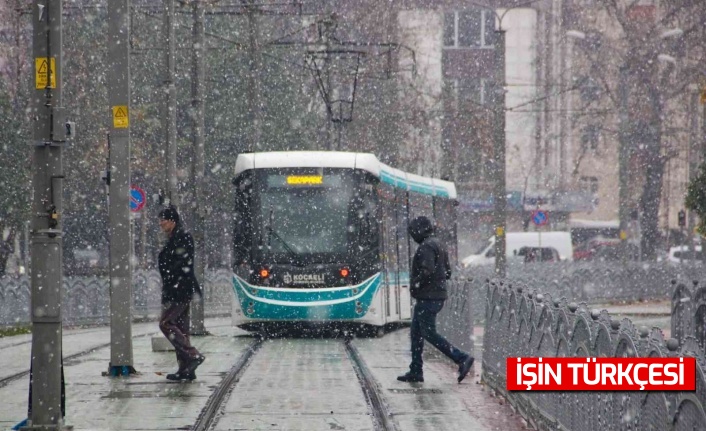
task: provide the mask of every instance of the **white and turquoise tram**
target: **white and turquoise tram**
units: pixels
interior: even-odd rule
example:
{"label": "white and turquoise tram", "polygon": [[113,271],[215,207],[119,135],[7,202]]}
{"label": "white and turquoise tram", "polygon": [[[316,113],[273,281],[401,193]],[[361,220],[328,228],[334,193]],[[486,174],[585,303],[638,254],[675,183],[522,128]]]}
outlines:
{"label": "white and turquoise tram", "polygon": [[235,294],[232,316],[234,325],[247,330],[262,331],[293,322],[319,325],[350,324],[381,329],[391,324],[409,321],[411,317],[409,283],[410,259],[416,246],[407,233],[408,221],[423,214],[435,222],[437,234],[448,247],[451,260],[456,260],[456,191],[453,183],[406,173],[383,164],[373,154],[337,152],[301,152],[246,153],[238,156],[235,169],[235,199],[233,245],[233,286]]}

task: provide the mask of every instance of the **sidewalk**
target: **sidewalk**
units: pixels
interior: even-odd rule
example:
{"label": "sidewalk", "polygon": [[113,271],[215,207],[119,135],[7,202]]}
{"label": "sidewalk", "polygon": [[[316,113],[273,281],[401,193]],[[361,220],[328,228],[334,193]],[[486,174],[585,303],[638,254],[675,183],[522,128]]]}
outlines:
{"label": "sidewalk", "polygon": [[[161,430],[190,429],[211,394],[253,339],[231,325],[229,319],[207,319],[206,327],[214,336],[193,338],[193,342],[208,359],[197,371],[197,380],[190,383],[167,382],[165,375],[176,368],[174,352],[152,352],[151,336],[159,333],[155,323],[133,325],[134,365],[140,374],[127,378],[109,378],[101,375],[108,367],[110,349],[105,347],[64,363],[67,399],[66,424],[77,430]],[[277,339],[268,341],[255,356],[232,395],[219,429],[237,424],[237,429],[258,430],[330,430],[347,423],[346,429],[373,429],[360,386],[343,351],[342,340]],[[357,339],[353,341],[374,377],[393,420],[401,431],[460,429],[470,431],[519,431],[524,429],[522,420],[498,399],[492,398],[479,382],[479,376],[468,376],[461,385],[456,382],[457,367],[445,359],[430,356],[425,363],[425,383],[411,385],[396,381],[396,376],[405,372],[409,363],[409,329],[402,329],[378,338]],[[8,429],[27,417],[28,376],[0,387],[0,429]],[[25,370],[29,367],[29,336],[5,340],[0,343],[0,378]],[[109,327],[78,330],[65,330],[63,353],[67,356],[109,341]],[[330,405],[335,407],[323,411],[321,407]],[[479,371],[479,357],[474,368]]]}
{"label": "sidewalk", "polygon": [[[245,346],[250,342],[250,338],[233,337],[234,330],[230,325],[230,319],[208,319],[207,328],[215,336],[194,338],[194,344],[203,349],[208,359],[198,370],[198,380],[191,384],[177,384],[168,382],[165,378],[166,373],[176,370],[175,352],[151,352],[151,336],[160,334],[156,322],[133,325],[133,343],[134,365],[139,374],[126,379],[102,377],[102,373],[107,370],[110,357],[110,348],[102,348],[70,361],[64,360],[64,369],[66,384],[66,424],[74,426],[74,430],[147,430],[188,429],[204,405],[214,386],[218,384]],[[29,377],[27,376],[0,388],[0,429],[8,429],[26,418]],[[67,330],[64,334],[64,357],[68,356],[96,345],[109,343],[109,327],[103,327],[81,330]],[[0,378],[28,369],[30,345],[26,343],[0,350]]]}
{"label": "sidewalk", "polygon": [[661,329],[665,338],[671,337],[671,300],[660,300],[654,301],[617,304],[608,304],[602,303],[589,305],[589,309],[606,310],[609,312],[613,319],[621,320],[624,318],[631,320],[636,327],[646,326],[647,328],[651,328],[655,327]]}
{"label": "sidewalk", "polygon": [[590,304],[589,307],[601,310],[604,309],[608,310],[612,315],[633,316],[647,317],[654,316],[667,316],[671,315],[671,300],[658,300],[660,301],[639,302],[633,303],[613,304],[607,303]]}
{"label": "sidewalk", "polygon": [[[395,377],[406,372],[410,361],[409,329],[402,329],[386,335],[388,349],[381,350],[374,339],[355,340],[356,345],[364,358],[378,383],[384,390],[385,397],[398,429],[403,431],[412,430],[516,431],[525,430],[524,422],[502,399],[492,397],[489,390],[480,383],[481,358],[477,356],[472,371],[460,385],[456,380],[458,367],[445,357],[440,357],[431,345],[425,344],[424,384],[408,384],[397,381]],[[479,352],[479,344],[476,338],[476,351]]]}

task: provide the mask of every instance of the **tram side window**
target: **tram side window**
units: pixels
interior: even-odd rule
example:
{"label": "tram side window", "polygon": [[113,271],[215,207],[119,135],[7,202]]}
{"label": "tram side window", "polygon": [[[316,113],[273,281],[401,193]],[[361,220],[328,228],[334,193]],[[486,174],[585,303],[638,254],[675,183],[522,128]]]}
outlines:
{"label": "tram side window", "polygon": [[457,256],[456,243],[456,227],[455,223],[456,217],[456,208],[455,201],[450,199],[434,197],[434,205],[436,217],[436,236],[444,243],[447,248],[449,257],[453,266],[455,265]]}
{"label": "tram side window", "polygon": [[236,182],[235,203],[235,208],[233,216],[233,223],[234,227],[233,236],[233,248],[234,264],[239,265],[247,261],[248,253],[252,244],[252,217],[250,205],[251,200],[252,182],[249,176],[239,178]]}
{"label": "tram side window", "polygon": [[379,230],[377,220],[379,216],[378,209],[378,199],[372,184],[366,184],[362,197],[363,197],[363,205],[361,217],[361,228],[360,232],[363,237],[361,244],[365,246],[368,250],[374,250],[378,248],[380,243]]}
{"label": "tram side window", "polygon": [[408,226],[409,222],[408,218],[407,197],[407,191],[402,189],[396,189],[395,192],[396,196],[395,203],[397,207],[397,249],[399,256],[399,262],[401,277],[409,277],[409,270],[410,260],[409,256],[410,238],[408,234]]}
{"label": "tram side window", "polygon": [[424,216],[428,218],[433,221],[434,220],[433,203],[433,199],[431,195],[427,195],[413,192],[409,192],[410,220],[420,216]]}
{"label": "tram side window", "polygon": [[380,201],[382,202],[383,210],[382,224],[384,247],[384,258],[385,266],[389,276],[394,277],[393,273],[396,273],[398,264],[396,250],[396,220],[394,202],[395,202],[394,189],[386,184],[380,184],[379,188],[380,192]]}

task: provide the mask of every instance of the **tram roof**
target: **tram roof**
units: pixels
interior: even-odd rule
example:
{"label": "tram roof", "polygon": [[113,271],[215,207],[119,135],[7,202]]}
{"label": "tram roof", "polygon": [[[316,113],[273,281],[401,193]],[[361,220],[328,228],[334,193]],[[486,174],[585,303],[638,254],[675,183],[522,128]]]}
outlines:
{"label": "tram roof", "polygon": [[288,151],[280,152],[241,153],[236,160],[235,172],[236,176],[245,171],[253,169],[310,167],[323,168],[337,168],[360,169],[367,171],[379,178],[383,182],[398,188],[429,195],[455,199],[457,195],[454,183],[409,173],[393,168],[380,162],[374,154],[368,153],[338,152],[310,151]]}

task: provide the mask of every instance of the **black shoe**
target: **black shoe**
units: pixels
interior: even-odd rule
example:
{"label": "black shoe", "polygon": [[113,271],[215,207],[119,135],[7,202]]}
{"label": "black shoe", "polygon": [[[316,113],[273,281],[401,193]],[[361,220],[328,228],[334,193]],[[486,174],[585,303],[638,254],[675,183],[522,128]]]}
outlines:
{"label": "black shoe", "polygon": [[185,369],[186,373],[193,373],[199,365],[200,366],[205,360],[205,356],[201,355],[199,355],[188,363]]}
{"label": "black shoe", "polygon": [[196,379],[196,376],[194,372],[183,371],[170,374],[166,376],[167,380],[176,381],[191,381]]}
{"label": "black shoe", "polygon": [[424,380],[423,375],[418,375],[410,373],[405,374],[397,377],[397,380],[400,381],[404,382],[413,383],[424,382]]}
{"label": "black shoe", "polygon": [[470,370],[474,362],[474,358],[470,356],[468,356],[459,366],[458,384],[459,383],[461,383],[464,379]]}

